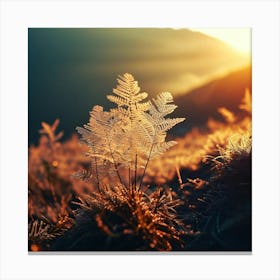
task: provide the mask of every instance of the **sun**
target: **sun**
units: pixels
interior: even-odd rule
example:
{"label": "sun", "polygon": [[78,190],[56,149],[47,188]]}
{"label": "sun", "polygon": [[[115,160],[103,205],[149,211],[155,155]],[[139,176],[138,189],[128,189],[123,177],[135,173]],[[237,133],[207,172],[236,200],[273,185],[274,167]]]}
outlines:
{"label": "sun", "polygon": [[200,32],[212,37],[214,37],[221,40],[229,45],[237,51],[249,55],[251,52],[251,29],[249,28],[193,28],[195,29],[191,29],[191,30]]}

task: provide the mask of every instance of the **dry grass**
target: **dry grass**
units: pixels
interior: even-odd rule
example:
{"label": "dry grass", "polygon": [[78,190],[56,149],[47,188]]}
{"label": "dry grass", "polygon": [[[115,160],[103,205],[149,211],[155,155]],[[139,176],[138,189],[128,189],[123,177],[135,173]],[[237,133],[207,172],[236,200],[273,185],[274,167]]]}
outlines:
{"label": "dry grass", "polygon": [[[150,161],[141,187],[139,187],[140,173],[134,172],[139,176],[127,176],[127,170],[119,168],[119,172],[124,184],[120,183],[118,179],[106,178],[98,185],[91,180],[92,172],[86,173],[91,166],[90,159],[84,156],[88,148],[79,144],[78,136],[74,136],[64,142],[60,142],[62,134],[56,132],[59,122],[55,121],[53,125],[42,123],[41,137],[38,145],[29,147],[29,198],[28,202],[29,220],[29,250],[146,250],[185,250],[199,248],[197,240],[207,248],[207,240],[212,238],[212,229],[206,226],[210,218],[217,224],[216,219],[221,219],[221,210],[231,204],[231,209],[225,212],[230,217],[235,210],[234,205],[248,202],[251,179],[251,99],[247,92],[240,107],[247,112],[247,117],[240,119],[224,108],[219,111],[225,117],[225,122],[209,120],[206,129],[194,129],[183,137],[175,140],[179,143],[161,156]],[[202,174],[202,169],[209,169],[211,177],[190,179],[192,174]],[[179,176],[179,183],[172,190],[168,187],[157,187],[160,185],[167,186]],[[80,170],[84,170],[84,181],[75,179],[73,175]],[[228,228],[226,219],[220,228]],[[202,234],[202,239],[198,238],[197,232]],[[212,169],[206,164],[211,163]],[[235,204],[230,202],[232,197]]]}
{"label": "dry grass", "polygon": [[[144,191],[137,187],[131,186],[128,188],[122,185],[110,186],[103,185],[99,192],[95,192],[87,196],[83,196],[78,204],[82,208],[77,210],[77,215],[84,215],[91,216],[96,222],[99,229],[113,238],[120,238],[124,236],[129,239],[133,238],[137,240],[135,250],[147,249],[147,248],[159,250],[171,250],[182,245],[181,236],[185,234],[182,228],[182,224],[177,217],[176,209],[180,204],[180,200],[173,198],[173,194],[170,190],[158,189],[154,192]],[[115,224],[116,219],[121,227]]]}

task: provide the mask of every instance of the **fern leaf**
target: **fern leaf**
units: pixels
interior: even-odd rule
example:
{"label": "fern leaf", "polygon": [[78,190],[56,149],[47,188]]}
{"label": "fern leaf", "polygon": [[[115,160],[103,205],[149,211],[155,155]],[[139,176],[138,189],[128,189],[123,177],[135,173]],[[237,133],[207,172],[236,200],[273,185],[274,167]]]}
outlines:
{"label": "fern leaf", "polygon": [[110,95],[107,95],[107,99],[112,102],[117,104],[119,106],[128,106],[129,104],[127,100],[128,99],[126,99],[122,97]]}
{"label": "fern leaf", "polygon": [[92,160],[93,164],[92,173],[98,172],[102,177],[106,177],[114,175],[118,175],[121,184],[121,177],[119,173],[119,168],[126,168],[133,171],[140,167],[144,169],[144,175],[149,160],[161,155],[168,149],[177,143],[173,141],[165,142],[167,131],[185,119],[183,118],[164,118],[169,114],[173,112],[177,106],[173,104],[173,98],[171,93],[167,92],[160,93],[153,101],[145,101],[148,95],[147,93],[141,92],[137,82],[131,74],[126,73],[117,79],[117,86],[113,91],[114,95],[107,95],[108,100],[116,104],[117,107],[107,112],[100,106],[94,106],[90,114],[90,122],[82,128],[78,126],[77,130],[81,135],[81,139],[88,147],[88,155]]}

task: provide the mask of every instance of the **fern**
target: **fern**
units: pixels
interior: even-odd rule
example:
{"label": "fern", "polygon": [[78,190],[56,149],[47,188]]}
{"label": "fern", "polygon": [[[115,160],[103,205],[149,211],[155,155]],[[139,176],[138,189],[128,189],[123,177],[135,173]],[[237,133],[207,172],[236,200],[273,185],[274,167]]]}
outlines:
{"label": "fern", "polygon": [[[124,169],[128,171],[128,184],[136,183],[138,176],[136,172],[142,168],[142,176],[140,176],[140,186],[148,164],[150,160],[161,155],[168,149],[177,143],[174,141],[165,142],[167,131],[180,122],[184,121],[184,118],[166,118],[166,116],[174,111],[177,106],[173,104],[173,98],[171,93],[163,92],[151,101],[145,101],[148,95],[147,93],[141,92],[137,82],[131,74],[127,73],[117,79],[118,85],[113,91],[114,95],[108,95],[107,99],[116,104],[116,107],[107,112],[100,106],[94,106],[90,114],[90,122],[82,128],[78,126],[77,130],[81,135],[82,141],[86,143],[88,147],[88,151],[87,155],[92,159],[92,165],[91,172],[96,176],[87,176],[87,178],[92,178],[99,185],[101,178],[118,178],[121,184],[124,183],[120,172]],[[83,178],[82,173],[80,178]]]}

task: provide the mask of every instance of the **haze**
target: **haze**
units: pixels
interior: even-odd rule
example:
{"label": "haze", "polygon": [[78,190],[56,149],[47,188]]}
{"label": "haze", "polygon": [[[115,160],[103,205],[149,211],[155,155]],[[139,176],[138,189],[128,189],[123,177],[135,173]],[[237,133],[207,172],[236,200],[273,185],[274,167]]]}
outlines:
{"label": "haze", "polygon": [[95,104],[109,106],[105,96],[112,92],[118,75],[128,72],[134,75],[142,90],[147,92],[152,96],[162,91],[169,91],[174,95],[185,94],[190,90],[227,73],[235,69],[243,67],[250,63],[248,56],[236,51],[223,42],[200,33],[184,29],[179,30],[167,29],[100,29],[30,28],[28,35],[28,84],[29,118],[29,142],[33,142],[37,137],[41,121],[52,122],[57,118],[61,118],[61,124],[65,131],[69,133],[74,132],[75,127],[88,120],[88,113]]}

